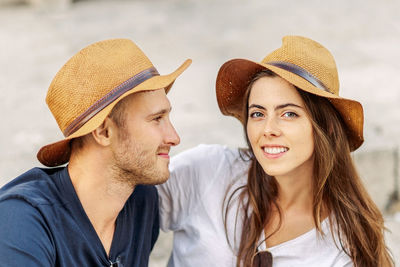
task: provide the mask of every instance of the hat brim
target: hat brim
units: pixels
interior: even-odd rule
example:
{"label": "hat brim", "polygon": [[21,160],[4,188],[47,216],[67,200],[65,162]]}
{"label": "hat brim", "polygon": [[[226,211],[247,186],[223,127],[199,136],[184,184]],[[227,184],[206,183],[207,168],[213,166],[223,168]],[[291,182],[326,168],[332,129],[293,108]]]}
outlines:
{"label": "hat brim", "polygon": [[177,69],[173,72],[167,75],[154,76],[138,85],[120,96],[99,112],[88,121],[84,125],[71,135],[60,141],[43,146],[37,154],[38,160],[44,165],[50,167],[58,166],[66,163],[69,161],[70,153],[70,141],[75,138],[88,134],[100,126],[116,104],[121,100],[129,95],[139,92],[155,90],[165,88],[167,94],[168,93],[172,85],[178,76],[185,70],[188,68],[192,61],[188,59]]}
{"label": "hat brim", "polygon": [[272,65],[258,63],[245,59],[234,59],[228,61],[222,65],[218,73],[216,83],[216,91],[217,101],[222,114],[236,117],[240,121],[244,124],[243,111],[244,104],[243,99],[244,95],[249,84],[255,75],[262,70],[268,69],[303,91],[327,98],[341,115],[343,120],[347,127],[347,133],[349,138],[350,148],[352,152],[363,144],[363,109],[361,104],[354,100],[344,98],[316,87],[303,78],[293,73]]}

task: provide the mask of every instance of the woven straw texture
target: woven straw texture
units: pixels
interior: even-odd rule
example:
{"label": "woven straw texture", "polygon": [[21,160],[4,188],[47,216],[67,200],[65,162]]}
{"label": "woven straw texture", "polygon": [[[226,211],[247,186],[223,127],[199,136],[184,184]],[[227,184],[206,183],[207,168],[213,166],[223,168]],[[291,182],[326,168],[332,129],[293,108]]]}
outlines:
{"label": "woven straw texture", "polygon": [[134,74],[153,66],[152,63],[134,43],[128,40],[121,39],[119,40],[109,40],[96,43],[83,49],[69,60],[56,75],[49,88],[46,101],[58,124],[62,132],[77,116],[85,111],[98,100],[111,90],[116,87],[122,82],[131,78]]}

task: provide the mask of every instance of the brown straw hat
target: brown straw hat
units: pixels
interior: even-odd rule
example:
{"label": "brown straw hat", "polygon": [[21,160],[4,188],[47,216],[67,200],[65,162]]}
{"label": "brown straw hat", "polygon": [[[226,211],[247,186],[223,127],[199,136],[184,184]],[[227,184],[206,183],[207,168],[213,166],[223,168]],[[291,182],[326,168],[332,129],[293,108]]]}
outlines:
{"label": "brown straw hat", "polygon": [[322,97],[326,97],[334,106],[341,115],[347,127],[347,134],[349,139],[351,152],[355,150],[363,144],[363,110],[362,106],[359,102],[352,100],[343,98],[339,96],[339,80],[336,65],[333,57],[329,51],[320,44],[308,38],[297,36],[285,36],[282,42],[282,46],[268,55],[259,63],[244,59],[233,59],[223,64],[219,70],[216,82],[216,91],[217,99],[221,112],[225,115],[234,116],[243,123],[245,118],[243,118],[244,96],[246,90],[253,77],[259,72],[267,68],[298,88],[302,90]]}
{"label": "brown straw hat", "polygon": [[186,60],[177,70],[170,74],[161,76],[148,58],[130,39],[113,39],[94,43],[81,50],[66,63],[55,76],[48,90],[46,101],[61,130],[66,138],[62,140],[45,146],[40,149],[37,155],[38,160],[45,165],[51,167],[67,163],[70,156],[70,140],[87,134],[101,125],[112,109],[121,99],[133,93],[164,88],[168,92],[176,78],[191,64],[191,60]]}

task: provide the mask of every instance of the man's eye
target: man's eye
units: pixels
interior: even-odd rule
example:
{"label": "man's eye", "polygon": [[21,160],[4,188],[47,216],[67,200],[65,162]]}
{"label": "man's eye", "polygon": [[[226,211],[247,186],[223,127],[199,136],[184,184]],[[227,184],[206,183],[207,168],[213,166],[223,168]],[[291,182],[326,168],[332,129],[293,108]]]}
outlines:
{"label": "man's eye", "polygon": [[257,112],[252,112],[250,115],[251,118],[258,118],[263,117],[263,113],[256,111]]}
{"label": "man's eye", "polygon": [[159,122],[162,118],[162,116],[158,116],[153,119],[153,120]]}

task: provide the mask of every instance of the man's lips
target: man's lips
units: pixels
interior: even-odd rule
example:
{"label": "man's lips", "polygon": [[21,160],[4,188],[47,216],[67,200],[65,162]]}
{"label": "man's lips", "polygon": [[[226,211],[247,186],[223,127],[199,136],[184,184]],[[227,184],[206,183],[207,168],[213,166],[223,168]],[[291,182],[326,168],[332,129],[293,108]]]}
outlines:
{"label": "man's lips", "polygon": [[169,152],[159,152],[157,155],[164,158],[169,158],[167,159],[171,158],[169,156]]}

